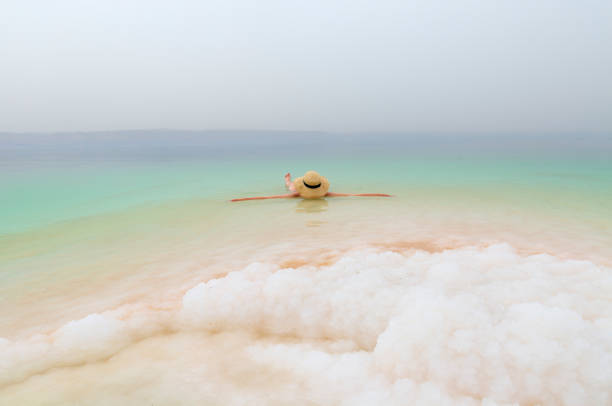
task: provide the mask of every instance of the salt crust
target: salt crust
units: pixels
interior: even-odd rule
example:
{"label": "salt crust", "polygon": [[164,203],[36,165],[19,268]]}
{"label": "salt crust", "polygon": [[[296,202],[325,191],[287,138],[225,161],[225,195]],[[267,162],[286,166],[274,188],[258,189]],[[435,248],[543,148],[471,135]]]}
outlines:
{"label": "salt crust", "polygon": [[[108,358],[144,338],[170,332],[246,333],[267,338],[246,343],[243,351],[258,366],[282,370],[305,385],[310,401],[320,404],[429,404],[492,405],[499,404],[604,405],[612,403],[612,270],[584,261],[561,260],[548,255],[521,256],[505,243],[484,248],[464,248],[435,253],[418,251],[407,256],[390,252],[358,252],[348,254],[331,266],[281,269],[273,264],[257,263],[187,290],[177,311],[134,310],[128,306],[67,323],[56,331],[20,341],[0,340],[0,387],[19,383],[57,367],[74,367]],[[314,339],[331,343],[324,347],[312,345]]]}

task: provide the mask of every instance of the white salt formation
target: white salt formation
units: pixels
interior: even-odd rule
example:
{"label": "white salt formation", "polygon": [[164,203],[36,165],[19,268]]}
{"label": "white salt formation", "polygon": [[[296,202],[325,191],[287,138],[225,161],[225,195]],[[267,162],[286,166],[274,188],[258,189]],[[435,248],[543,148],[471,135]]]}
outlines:
{"label": "white salt formation", "polygon": [[[72,322],[52,333],[20,341],[0,341],[0,397],[7,404],[33,403],[60,404],[71,400],[89,404],[195,404],[446,405],[496,405],[519,404],[568,405],[612,405],[612,270],[589,262],[561,260],[548,255],[521,256],[504,244],[483,248],[463,248],[434,253],[419,251],[406,255],[391,252],[349,253],[333,265],[281,269],[275,265],[258,263],[198,285],[187,292],[174,310],[157,311],[134,305]],[[139,358],[141,368],[129,368]],[[75,379],[88,388],[75,385]]]}

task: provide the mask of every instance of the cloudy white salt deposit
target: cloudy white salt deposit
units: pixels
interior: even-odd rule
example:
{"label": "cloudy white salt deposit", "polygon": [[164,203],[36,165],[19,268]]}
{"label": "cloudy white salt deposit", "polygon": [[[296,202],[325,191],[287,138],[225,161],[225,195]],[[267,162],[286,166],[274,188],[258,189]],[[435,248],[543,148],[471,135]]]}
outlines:
{"label": "cloudy white salt deposit", "polygon": [[522,254],[506,243],[482,247],[470,246],[429,251],[418,248],[400,252],[372,248],[347,251],[330,264],[288,267],[270,262],[256,262],[194,285],[175,301],[132,303],[66,323],[58,329],[23,339],[0,341],[0,396],[6,404],[120,404],[205,404],[430,405],[498,405],[521,404],[572,405],[604,405],[612,403],[612,269],[588,261],[563,259],[549,254]]}

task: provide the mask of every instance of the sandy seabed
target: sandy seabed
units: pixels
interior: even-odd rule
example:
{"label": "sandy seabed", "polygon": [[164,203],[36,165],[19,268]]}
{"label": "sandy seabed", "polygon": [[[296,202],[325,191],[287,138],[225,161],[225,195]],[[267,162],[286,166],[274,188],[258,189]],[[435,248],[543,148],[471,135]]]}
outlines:
{"label": "sandy seabed", "polygon": [[59,329],[25,338],[0,339],[0,399],[2,404],[78,404],[97,405],[120,404],[190,404],[231,405],[274,404],[311,405],[612,405],[612,269],[589,261],[564,259],[546,254],[527,255],[504,243],[481,247],[466,247],[436,250],[412,249],[404,252],[378,247],[349,251],[326,264],[254,262],[241,269],[197,283],[173,301],[151,297],[139,303],[130,303],[63,324]]}

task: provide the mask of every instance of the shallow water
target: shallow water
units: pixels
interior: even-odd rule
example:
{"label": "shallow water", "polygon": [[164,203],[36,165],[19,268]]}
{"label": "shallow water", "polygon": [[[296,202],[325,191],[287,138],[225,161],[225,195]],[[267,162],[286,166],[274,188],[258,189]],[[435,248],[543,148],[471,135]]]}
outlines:
{"label": "shallow water", "polygon": [[[1,135],[0,248],[0,398],[12,403],[49,404],[80,403],[241,404],[245,403],[356,404],[451,403],[608,404],[612,399],[612,249],[612,167],[609,138],[553,137],[444,138],[359,135],[154,132],[150,133],[63,135]],[[312,168],[329,178],[332,192],[389,192],[394,198],[332,198],[308,202],[298,199],[229,203],[229,198],[284,193],[283,173],[300,175]]]}

